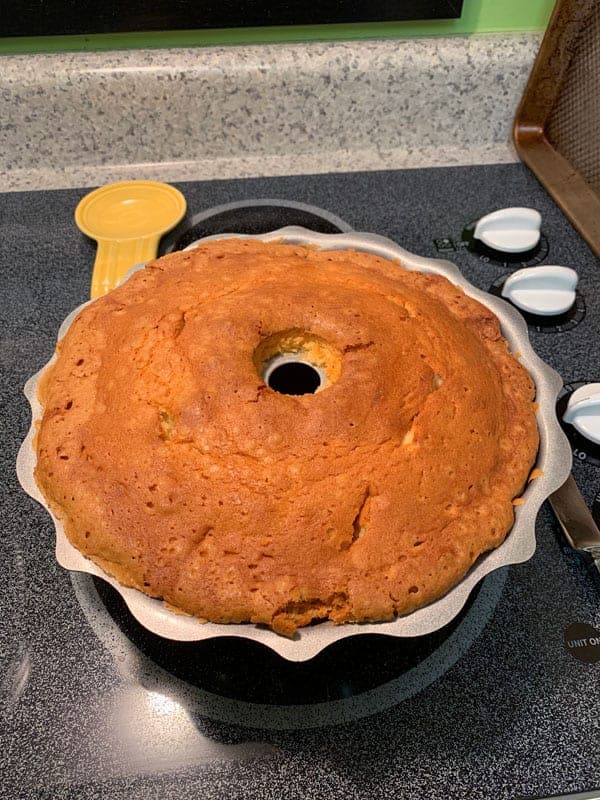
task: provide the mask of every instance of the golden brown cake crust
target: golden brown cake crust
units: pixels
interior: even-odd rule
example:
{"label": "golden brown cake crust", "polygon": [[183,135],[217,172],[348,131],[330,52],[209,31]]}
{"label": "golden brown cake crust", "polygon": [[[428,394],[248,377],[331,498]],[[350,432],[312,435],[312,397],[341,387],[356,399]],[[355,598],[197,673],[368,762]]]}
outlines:
{"label": "golden brown cake crust", "polygon": [[[435,600],[458,582],[480,554],[500,544],[513,523],[513,499],[522,491],[538,448],[532,381],[508,348],[493,313],[442,277],[410,271],[373,255],[229,238],[160,258],[81,312],[58,347],[58,359],[46,373],[39,395],[45,409],[37,440],[36,480],[74,545],[118,579],[187,612],[215,622],[258,622],[287,634],[317,618],[341,622],[391,619]],[[256,360],[282,334],[309,338],[333,375],[331,385],[316,394],[285,396],[264,385]]]}

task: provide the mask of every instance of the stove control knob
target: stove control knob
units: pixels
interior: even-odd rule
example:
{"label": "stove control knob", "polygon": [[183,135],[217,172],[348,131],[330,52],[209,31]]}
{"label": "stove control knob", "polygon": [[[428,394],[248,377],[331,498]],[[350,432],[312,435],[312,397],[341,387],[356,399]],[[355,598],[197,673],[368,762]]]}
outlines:
{"label": "stove control knob", "polygon": [[500,294],[521,310],[533,314],[543,316],[551,316],[563,314],[572,308],[576,300],[576,289],[578,281],[578,274],[571,268],[559,266],[527,267],[516,271],[506,280]]}
{"label": "stove control knob", "polygon": [[541,216],[539,212],[533,209],[521,207],[512,207],[498,210],[484,216],[477,222],[473,234],[474,238],[493,250],[511,254],[523,253],[531,250],[537,246],[540,240]]}
{"label": "stove control knob", "polygon": [[575,390],[569,398],[567,408],[563,416],[563,420],[572,425],[580,434],[593,443],[600,445],[600,383],[589,383]]}

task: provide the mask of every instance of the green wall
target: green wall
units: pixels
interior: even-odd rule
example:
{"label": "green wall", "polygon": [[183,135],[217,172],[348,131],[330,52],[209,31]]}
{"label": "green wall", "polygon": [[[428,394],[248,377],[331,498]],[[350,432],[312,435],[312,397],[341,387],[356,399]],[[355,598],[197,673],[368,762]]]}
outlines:
{"label": "green wall", "polygon": [[294,41],[388,38],[509,31],[544,30],[555,0],[464,0],[462,17],[458,20],[396,23],[364,23],[329,25],[297,26],[190,31],[149,32],[104,35],[0,38],[0,53],[18,53],[95,50],[152,47],[173,47]]}

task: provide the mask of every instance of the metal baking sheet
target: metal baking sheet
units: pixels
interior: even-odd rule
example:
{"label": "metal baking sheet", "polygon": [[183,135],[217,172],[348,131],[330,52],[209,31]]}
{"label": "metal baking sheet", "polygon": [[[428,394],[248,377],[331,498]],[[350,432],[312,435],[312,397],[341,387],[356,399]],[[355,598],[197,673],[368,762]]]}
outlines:
{"label": "metal baking sheet", "polygon": [[600,105],[598,101],[598,82],[600,75],[600,4],[595,0],[557,0],[515,117],[513,132],[513,140],[518,153],[596,254],[600,258],[600,150],[597,144],[597,133],[600,122]]}
{"label": "metal baking sheet", "polygon": [[[194,641],[223,636],[237,636],[260,642],[287,659],[297,661],[309,660],[330,644],[349,636],[372,633],[403,637],[414,637],[429,634],[445,626],[459,613],[476,584],[494,570],[528,560],[535,551],[535,521],[542,502],[567,479],[571,468],[571,449],[556,417],[555,402],[562,385],[561,377],[535,354],[529,341],[526,324],[520,314],[503,300],[476,288],[465,279],[456,266],[447,261],[425,258],[412,254],[387,238],[367,233],[318,234],[299,227],[288,227],[266,234],[244,237],[269,242],[278,241],[301,245],[314,245],[323,249],[352,249],[373,254],[392,261],[399,261],[406,269],[442,275],[491,310],[500,320],[503,334],[513,351],[521,354],[521,361],[535,381],[540,445],[535,467],[542,471],[540,477],[528,484],[523,494],[524,503],[515,508],[515,523],[503,543],[496,549],[481,556],[460,583],[438,600],[410,614],[388,622],[338,625],[328,622],[302,628],[291,638],[282,637],[269,629],[251,624],[228,624],[204,623],[192,617],[172,612],[159,600],[151,598],[134,589],[126,588],[75,549],[67,539],[62,525],[50,511],[34,480],[36,457],[34,446],[36,423],[41,417],[42,409],[37,398],[38,378],[54,359],[28,381],[24,390],[32,408],[32,426],[18,453],[17,473],[23,489],[48,510],[56,527],[56,558],[64,568],[96,575],[107,581],[121,594],[134,617],[150,631],[165,638],[182,641]],[[73,311],[63,322],[58,335],[62,338],[73,320],[88,302]],[[128,272],[125,280],[135,271],[145,265],[138,265]],[[207,238],[230,238],[231,234]]]}

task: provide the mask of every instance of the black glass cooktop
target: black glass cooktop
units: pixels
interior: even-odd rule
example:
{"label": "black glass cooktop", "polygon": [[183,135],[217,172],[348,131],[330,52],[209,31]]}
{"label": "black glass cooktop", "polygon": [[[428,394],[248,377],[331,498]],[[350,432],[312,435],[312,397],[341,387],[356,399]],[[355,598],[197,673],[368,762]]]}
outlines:
{"label": "black glass cooktop", "polygon": [[[155,637],[135,622],[114,590],[101,580],[62,571],[53,558],[53,530],[47,514],[20,490],[14,476],[15,454],[29,424],[29,411],[19,389],[51,354],[59,322],[88,295],[94,247],[80,236],[72,220],[73,209],[86,190],[0,195],[0,262],[7,300],[1,309],[4,429],[2,497],[6,523],[1,544],[5,591],[2,598],[0,728],[6,797],[117,797],[244,796],[460,798],[534,797],[596,788],[600,783],[598,693],[600,682],[600,589],[597,568],[565,545],[554,517],[545,505],[538,518],[536,555],[526,563],[492,574],[474,591],[463,611],[450,625],[431,636],[405,640],[361,635],[338,642],[307,663],[286,662],[264,646],[232,637],[200,643],[174,643]],[[353,229],[386,235],[416,253],[453,260],[472,283],[495,292],[514,265],[473,249],[463,233],[480,216],[503,206],[530,206],[542,212],[543,253],[532,262],[572,266],[579,274],[580,314],[575,325],[529,326],[534,349],[563,375],[567,389],[600,380],[600,265],[538,184],[520,164],[496,166],[190,183],[178,184],[188,201],[189,215],[161,244],[161,253],[183,248],[205,235],[258,232],[295,224],[324,232]],[[591,508],[600,488],[600,467],[592,449],[571,435],[576,456],[574,474]]]}

